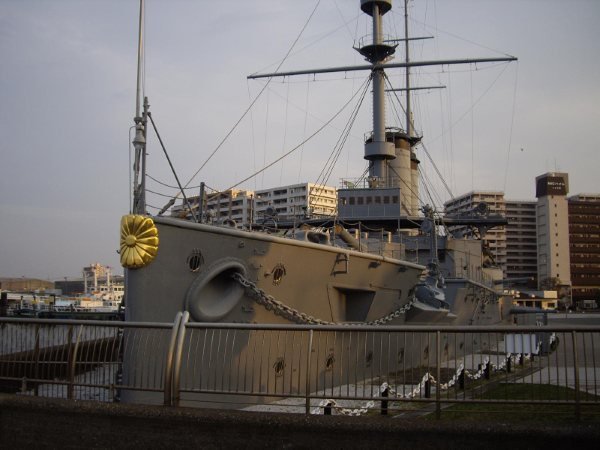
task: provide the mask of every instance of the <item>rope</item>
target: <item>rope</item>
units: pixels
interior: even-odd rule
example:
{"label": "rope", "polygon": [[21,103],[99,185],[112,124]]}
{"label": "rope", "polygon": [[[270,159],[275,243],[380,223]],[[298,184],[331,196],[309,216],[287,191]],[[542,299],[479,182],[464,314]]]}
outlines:
{"label": "rope", "polygon": [[352,101],[358,93],[358,90],[333,116],[313,133],[299,144],[295,147],[290,150],[261,169],[255,172],[251,175],[231,186],[227,189],[232,189],[240,185],[249,180],[268,169],[303,146],[307,142],[314,138],[318,134],[339,116],[343,111]]}
{"label": "rope", "polygon": [[[252,108],[256,102],[267,88],[273,79],[271,76],[254,99],[236,122],[231,129],[221,141],[201,166],[194,174],[186,184],[186,188],[212,158],[227,140]],[[287,59],[300,38],[305,30],[316,11],[320,3],[320,0],[318,0],[308,19],[301,30],[275,71],[277,73]]]}

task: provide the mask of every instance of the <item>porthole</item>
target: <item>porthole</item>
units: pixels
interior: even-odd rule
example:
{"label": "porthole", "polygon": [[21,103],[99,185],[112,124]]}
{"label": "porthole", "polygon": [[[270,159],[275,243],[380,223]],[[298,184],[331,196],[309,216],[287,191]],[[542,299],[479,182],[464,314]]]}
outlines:
{"label": "porthole", "polygon": [[204,259],[202,254],[200,250],[198,249],[194,249],[188,257],[187,260],[187,265],[191,272],[197,272],[204,263]]}

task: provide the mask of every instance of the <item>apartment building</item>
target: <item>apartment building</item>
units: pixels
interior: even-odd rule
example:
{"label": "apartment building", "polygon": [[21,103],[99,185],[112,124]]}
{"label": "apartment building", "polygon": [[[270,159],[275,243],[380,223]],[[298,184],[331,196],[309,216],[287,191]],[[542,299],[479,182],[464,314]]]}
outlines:
{"label": "apartment building", "polygon": [[600,300],[600,194],[579,194],[568,198],[569,248],[570,265],[573,301],[580,305],[595,299],[597,307]]}
{"label": "apartment building", "polygon": [[[454,215],[467,214],[473,211],[483,202],[487,205],[489,213],[493,214],[506,215],[506,203],[504,199],[504,193],[499,191],[473,191],[454,198],[444,203],[444,210],[446,215]],[[506,239],[506,232],[505,227],[496,227],[487,231],[483,238],[484,244],[488,249],[496,264],[503,269],[504,276],[506,276],[506,260],[507,256]],[[454,235],[472,236],[473,230],[466,226],[459,226],[451,228]]]}
{"label": "apartment building", "polygon": [[255,194],[255,214],[257,219],[274,213],[282,220],[292,220],[295,218],[302,218],[308,215],[313,216],[335,216],[337,209],[337,203],[336,188],[328,186],[319,185],[311,183],[301,183],[290,185],[261,190],[257,190]]}
{"label": "apartment building", "polygon": [[506,265],[505,276],[509,279],[521,279],[528,278],[532,280],[527,283],[532,288],[537,286],[537,252],[536,201],[528,200],[509,200],[505,200],[507,224],[505,228],[506,240]]}
{"label": "apartment building", "polygon": [[[249,224],[253,215],[254,191],[232,189],[231,190],[208,193],[204,195],[203,209],[204,220],[211,222],[213,221],[222,222],[226,220],[232,220],[239,224]],[[183,203],[173,207],[171,211],[171,216],[183,218],[191,219],[191,214],[189,208]],[[195,215],[198,215],[200,195],[187,198]]]}

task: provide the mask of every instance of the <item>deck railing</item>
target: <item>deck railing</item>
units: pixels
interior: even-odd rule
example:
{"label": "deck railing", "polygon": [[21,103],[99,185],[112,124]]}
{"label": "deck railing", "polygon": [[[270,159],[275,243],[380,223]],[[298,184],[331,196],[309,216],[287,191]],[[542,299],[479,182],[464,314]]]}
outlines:
{"label": "deck railing", "polygon": [[489,326],[485,327],[379,326],[344,325],[336,326],[229,324],[189,323],[187,313],[179,313],[173,323],[140,323],[0,318],[0,390],[17,394],[108,402],[117,401],[203,407],[217,407],[319,414],[393,414],[428,407],[438,416],[443,408],[458,403],[485,404],[537,405],[540,411],[548,411],[548,405],[572,407],[573,416],[580,418],[582,409],[592,407],[598,414],[600,405],[600,326]]}

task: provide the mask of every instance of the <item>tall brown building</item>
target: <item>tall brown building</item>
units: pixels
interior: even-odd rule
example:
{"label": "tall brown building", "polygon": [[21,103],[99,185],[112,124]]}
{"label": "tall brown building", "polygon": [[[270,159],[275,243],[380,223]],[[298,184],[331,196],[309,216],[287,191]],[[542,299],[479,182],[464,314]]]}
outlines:
{"label": "tall brown building", "polygon": [[595,300],[600,305],[600,194],[579,194],[568,199],[569,232],[570,264],[573,302],[585,300]]}

